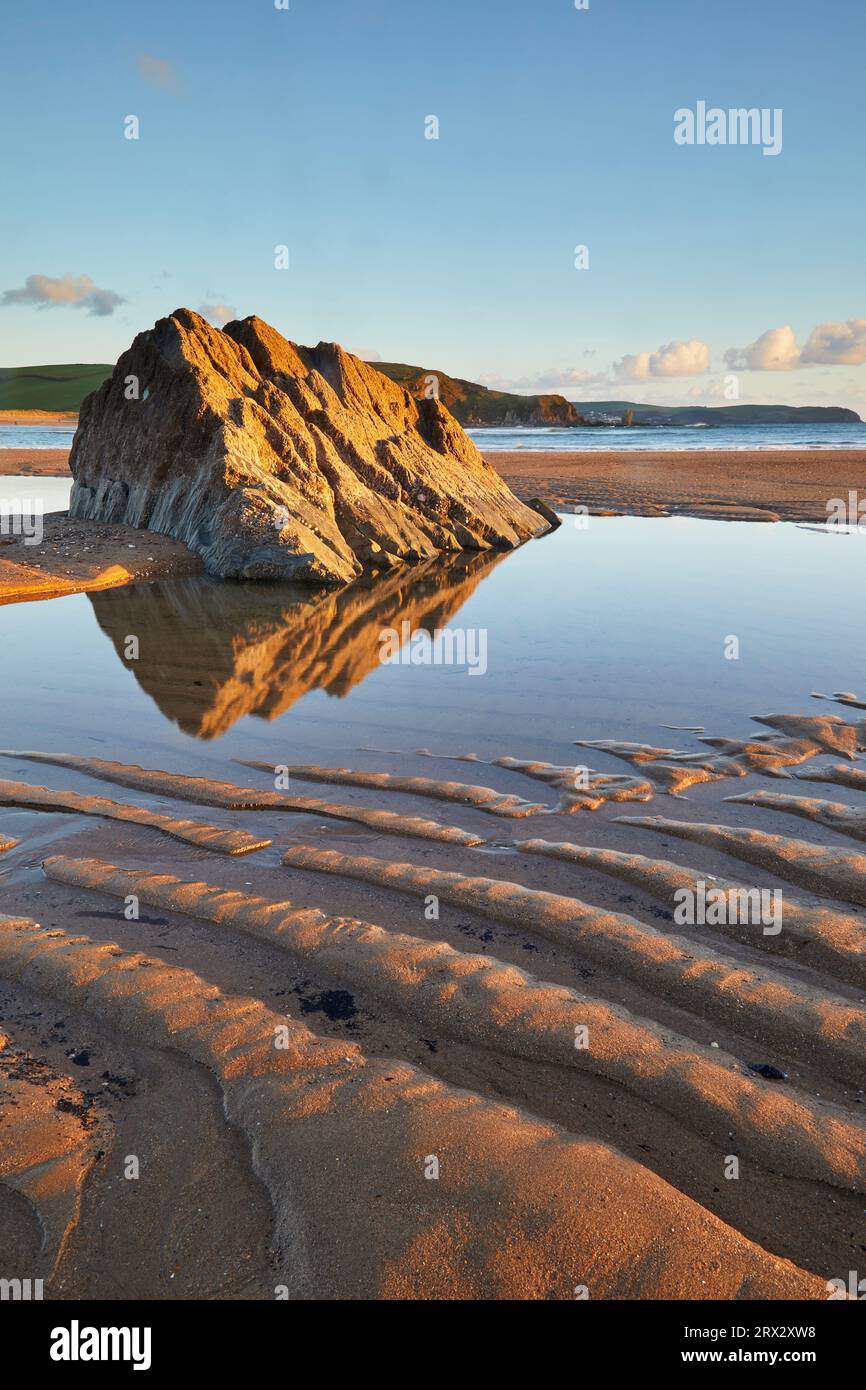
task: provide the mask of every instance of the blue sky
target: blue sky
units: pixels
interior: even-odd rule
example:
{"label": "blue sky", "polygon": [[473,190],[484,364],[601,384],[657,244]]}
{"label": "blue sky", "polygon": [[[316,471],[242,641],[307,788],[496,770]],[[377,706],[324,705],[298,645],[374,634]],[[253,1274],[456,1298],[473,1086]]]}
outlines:
{"label": "blue sky", "polygon": [[[351,349],[521,390],[559,389],[574,400],[610,396],[667,402],[723,399],[729,375],[742,399],[852,405],[866,415],[866,296],[864,292],[863,89],[866,13],[862,0],[727,0],[590,0],[586,11],[566,0],[291,0],[288,12],[265,0],[148,0],[148,5],[43,3],[6,9],[0,108],[4,205],[0,229],[0,365],[114,359],[138,331],[179,305],[261,315],[296,341],[336,339]],[[783,145],[775,158],[753,145],[676,145],[673,113],[703,100],[711,107],[782,108]],[[274,246],[289,246],[290,269],[274,269]],[[140,139],[123,138],[128,115],[139,117]],[[588,246],[589,269],[573,266],[577,244]],[[439,118],[439,140],[424,139],[428,115]]]}

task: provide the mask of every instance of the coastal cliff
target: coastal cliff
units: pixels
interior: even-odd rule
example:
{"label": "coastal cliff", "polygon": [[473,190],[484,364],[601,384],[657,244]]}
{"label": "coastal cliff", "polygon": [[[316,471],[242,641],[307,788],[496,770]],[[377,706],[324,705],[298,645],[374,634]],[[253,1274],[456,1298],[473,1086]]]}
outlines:
{"label": "coastal cliff", "polygon": [[559,394],[523,395],[493,390],[476,383],[452,377],[441,371],[432,371],[397,363],[376,362],[371,365],[388,378],[406,387],[416,399],[422,400],[436,395],[463,427],[566,427],[583,425],[584,420],[576,406]]}

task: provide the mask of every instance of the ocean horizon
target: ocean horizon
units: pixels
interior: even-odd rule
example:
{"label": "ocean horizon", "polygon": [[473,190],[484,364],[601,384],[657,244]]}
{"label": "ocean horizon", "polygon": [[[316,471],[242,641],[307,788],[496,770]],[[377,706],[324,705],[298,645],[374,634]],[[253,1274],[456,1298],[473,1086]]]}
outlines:
{"label": "ocean horizon", "polygon": [[861,449],[866,447],[866,422],[846,423],[801,423],[738,425],[686,425],[621,427],[601,426],[518,428],[468,428],[467,432],[482,452],[529,451],[695,451],[756,451]]}
{"label": "ocean horizon", "polygon": [[[866,448],[866,422],[738,425],[713,425],[613,427],[607,426],[512,428],[480,427],[465,430],[482,452],[537,451],[551,452],[616,451],[721,451],[830,450]],[[0,425],[0,448],[59,449],[71,447],[75,431],[70,426],[20,425]]]}

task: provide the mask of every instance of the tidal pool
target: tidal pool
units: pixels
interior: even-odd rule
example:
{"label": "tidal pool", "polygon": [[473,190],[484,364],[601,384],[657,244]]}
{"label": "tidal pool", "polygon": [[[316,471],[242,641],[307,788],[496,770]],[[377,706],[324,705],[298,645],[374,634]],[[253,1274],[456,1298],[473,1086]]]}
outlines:
{"label": "tidal pool", "polygon": [[[466,556],[337,593],[283,586],[224,584],[206,579],[172,581],[0,608],[3,667],[0,714],[3,746],[83,753],[181,770],[210,770],[234,756],[296,761],[351,760],[366,747],[529,756],[568,762],[573,738],[611,738],[684,746],[686,735],[664,731],[663,725],[704,725],[707,734],[755,735],[748,716],[778,711],[828,712],[810,701],[811,690],[866,689],[863,604],[866,534],[831,535],[796,527],[688,519],[592,518],[583,530],[569,517],[558,532],[511,554]],[[445,660],[433,661],[430,641],[415,637],[411,653],[404,639],[421,631],[449,631]]]}

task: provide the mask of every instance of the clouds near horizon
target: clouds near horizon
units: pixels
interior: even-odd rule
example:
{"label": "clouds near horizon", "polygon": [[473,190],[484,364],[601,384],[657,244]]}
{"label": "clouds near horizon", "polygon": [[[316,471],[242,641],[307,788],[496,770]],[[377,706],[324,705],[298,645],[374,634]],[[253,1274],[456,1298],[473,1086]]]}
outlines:
{"label": "clouds near horizon", "polygon": [[725,354],[725,364],[733,370],[788,371],[799,365],[800,352],[793,329],[789,324],[778,328],[769,329],[747,347],[741,349],[731,348]]}
{"label": "clouds near horizon", "polygon": [[625,356],[611,367],[612,380],[619,383],[635,383],[653,379],[685,377],[700,375],[710,371],[710,349],[707,343],[697,338],[686,341],[674,341],[663,345],[655,352],[645,351]]}
{"label": "clouds near horizon", "polygon": [[98,287],[89,275],[74,276],[68,271],[62,277],[53,277],[41,274],[30,274],[21,288],[5,290],[0,299],[1,306],[32,305],[42,308],[66,306],[85,309],[91,315],[102,317],[110,316],[125,300],[114,291]]}
{"label": "clouds near horizon", "polygon": [[849,320],[845,323],[824,322],[813,329],[801,355],[801,362],[806,364],[859,365],[866,363],[866,318]]}
{"label": "clouds near horizon", "polygon": [[866,319],[851,319],[844,323],[827,321],[813,328],[804,347],[800,349],[792,325],[769,329],[747,347],[729,349],[725,355],[725,363],[734,370],[789,371],[804,366],[819,365],[861,365],[866,362]]}
{"label": "clouds near horizon", "polygon": [[480,379],[482,384],[490,389],[520,392],[532,394],[558,392],[602,383],[606,378],[605,373],[590,373],[573,367],[559,368],[552,367],[535,374],[514,379],[508,379],[492,374],[482,374]]}

